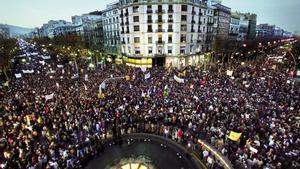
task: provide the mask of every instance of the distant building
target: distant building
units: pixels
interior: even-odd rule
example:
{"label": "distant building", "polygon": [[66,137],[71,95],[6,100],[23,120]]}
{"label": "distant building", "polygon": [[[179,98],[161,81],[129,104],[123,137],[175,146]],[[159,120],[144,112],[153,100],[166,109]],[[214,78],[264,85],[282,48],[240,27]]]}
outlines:
{"label": "distant building", "polygon": [[89,22],[97,21],[102,19],[101,13],[97,14],[96,13],[94,14],[84,14],[80,16],[76,15],[71,17],[73,26],[74,26],[74,30],[78,35],[83,36],[84,32],[84,27],[85,25],[91,23]]}
{"label": "distant building", "polygon": [[231,13],[231,19],[229,33],[229,40],[233,41],[237,41],[238,40],[238,36],[240,31],[240,16],[236,13]]}
{"label": "distant building", "polygon": [[9,38],[10,36],[10,31],[8,26],[6,25],[4,25],[0,24],[0,37],[5,38]]}
{"label": "distant building", "polygon": [[215,19],[217,26],[217,35],[216,33],[217,38],[226,39],[228,39],[230,26],[231,16],[231,8],[225,6],[221,4],[218,3],[213,5],[216,9],[215,10]]}
{"label": "distant building", "polygon": [[83,29],[84,29],[84,39],[86,43],[86,47],[87,46],[91,49],[97,50],[100,51],[104,51],[104,37],[103,24],[103,20],[102,19],[95,21],[91,21],[85,25]]}
{"label": "distant building", "polygon": [[39,29],[39,33],[38,33],[40,37],[47,37],[52,38],[56,36],[62,35],[63,34],[67,34],[74,31],[74,27],[73,27],[72,23],[68,22],[64,20],[60,20],[54,21],[55,20],[50,20],[47,24],[43,24],[43,26]]}
{"label": "distant building", "polygon": [[262,38],[271,37],[273,36],[273,30],[275,29],[275,25],[263,24],[259,24],[261,25],[257,25],[256,35],[258,38]]}
{"label": "distant building", "polygon": [[106,9],[102,11],[103,21],[104,41],[105,52],[114,55],[116,55],[121,53],[120,44],[121,46],[120,37],[120,31],[121,33],[120,26],[120,11],[119,7],[120,7],[118,2],[116,2],[108,5],[107,4],[107,9]]}

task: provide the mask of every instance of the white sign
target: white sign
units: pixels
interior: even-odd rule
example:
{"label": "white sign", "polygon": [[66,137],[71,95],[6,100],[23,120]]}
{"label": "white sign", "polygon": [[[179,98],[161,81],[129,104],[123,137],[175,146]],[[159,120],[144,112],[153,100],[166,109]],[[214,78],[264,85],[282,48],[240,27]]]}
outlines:
{"label": "white sign", "polygon": [[251,148],[249,148],[252,152],[257,153],[258,151],[258,150],[251,146],[249,147]]}
{"label": "white sign", "polygon": [[141,67],[142,72],[146,72],[147,68],[145,67]]}
{"label": "white sign", "polygon": [[22,74],[20,72],[19,74],[15,74],[16,79],[17,78],[21,78],[22,76]]}
{"label": "white sign", "polygon": [[53,99],[54,95],[53,93],[49,95],[45,95],[46,102],[48,100],[49,100]]}
{"label": "white sign", "polygon": [[227,70],[226,73],[228,76],[232,76],[233,75],[233,71],[231,70]]}
{"label": "white sign", "polygon": [[61,65],[57,65],[57,68],[63,68],[65,66]]}

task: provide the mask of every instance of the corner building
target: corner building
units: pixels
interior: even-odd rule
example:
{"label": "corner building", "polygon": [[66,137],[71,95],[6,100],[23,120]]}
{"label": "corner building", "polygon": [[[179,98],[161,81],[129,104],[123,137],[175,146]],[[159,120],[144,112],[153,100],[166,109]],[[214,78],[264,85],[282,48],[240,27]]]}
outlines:
{"label": "corner building", "polygon": [[203,21],[202,17],[205,13],[205,2],[200,0],[119,0],[120,18],[121,46],[121,51],[124,56],[128,57],[129,64],[133,65],[161,66],[165,65],[166,66],[181,67],[189,65],[195,65],[200,62],[200,54],[204,52],[207,48],[205,43],[207,28]]}

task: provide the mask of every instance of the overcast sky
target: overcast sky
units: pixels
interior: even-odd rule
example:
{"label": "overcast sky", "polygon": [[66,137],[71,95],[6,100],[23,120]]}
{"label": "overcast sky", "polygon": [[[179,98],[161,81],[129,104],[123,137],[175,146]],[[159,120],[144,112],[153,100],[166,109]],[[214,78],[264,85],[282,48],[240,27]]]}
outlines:
{"label": "overcast sky", "polygon": [[[108,3],[114,2],[116,0],[1,0],[0,5],[0,23],[3,23],[28,27],[35,27],[40,26],[50,20],[62,19],[70,21],[72,15],[78,15],[92,11],[104,9]],[[266,23],[275,24],[290,31],[300,31],[300,9],[296,9],[300,7],[300,0],[223,0],[223,4],[224,4],[232,8],[233,11],[237,10],[243,12],[250,12],[258,14],[258,23]]]}

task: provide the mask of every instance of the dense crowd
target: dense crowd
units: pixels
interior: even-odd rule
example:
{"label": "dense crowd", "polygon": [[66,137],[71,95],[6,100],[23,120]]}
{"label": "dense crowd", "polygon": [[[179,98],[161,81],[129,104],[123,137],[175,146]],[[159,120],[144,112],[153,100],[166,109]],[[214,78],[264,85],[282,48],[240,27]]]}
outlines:
{"label": "dense crowd", "polygon": [[[15,68],[14,73],[19,73],[23,70],[34,70],[34,73],[23,74],[18,78],[13,77],[7,87],[3,87],[0,92],[0,160],[1,168],[27,168],[31,169],[54,168],[75,168],[86,155],[95,156],[103,150],[102,141],[110,135],[117,136],[127,133],[139,132],[160,134],[183,143],[195,143],[198,138],[206,140],[230,160],[235,168],[263,168],[268,169],[283,168],[299,168],[300,144],[299,128],[297,120],[300,114],[300,89],[298,84],[289,79],[290,64],[289,59],[283,57],[282,62],[265,56],[260,60],[242,64],[236,63],[233,67],[233,76],[227,76],[225,68],[218,71],[202,71],[196,67],[188,67],[183,70],[158,68],[148,69],[144,72],[139,68],[134,68],[102,63],[96,66],[95,70],[89,69],[89,60],[78,60],[76,64],[72,62],[66,62],[60,57],[54,57],[45,60],[39,55],[30,55],[37,50],[20,41],[27,59],[27,63],[22,62],[20,58],[15,58]],[[202,157],[206,161],[210,168],[221,168],[216,161],[207,151],[203,151]],[[105,79],[113,77],[124,77],[130,75],[130,80],[122,79],[107,81],[99,93],[99,86]],[[241,137],[237,142],[227,138],[231,131],[242,133]],[[174,75],[178,76],[185,80],[183,84],[174,80]],[[146,80],[144,75],[149,73],[151,77]],[[274,52],[271,56],[277,56],[282,54]]]}

